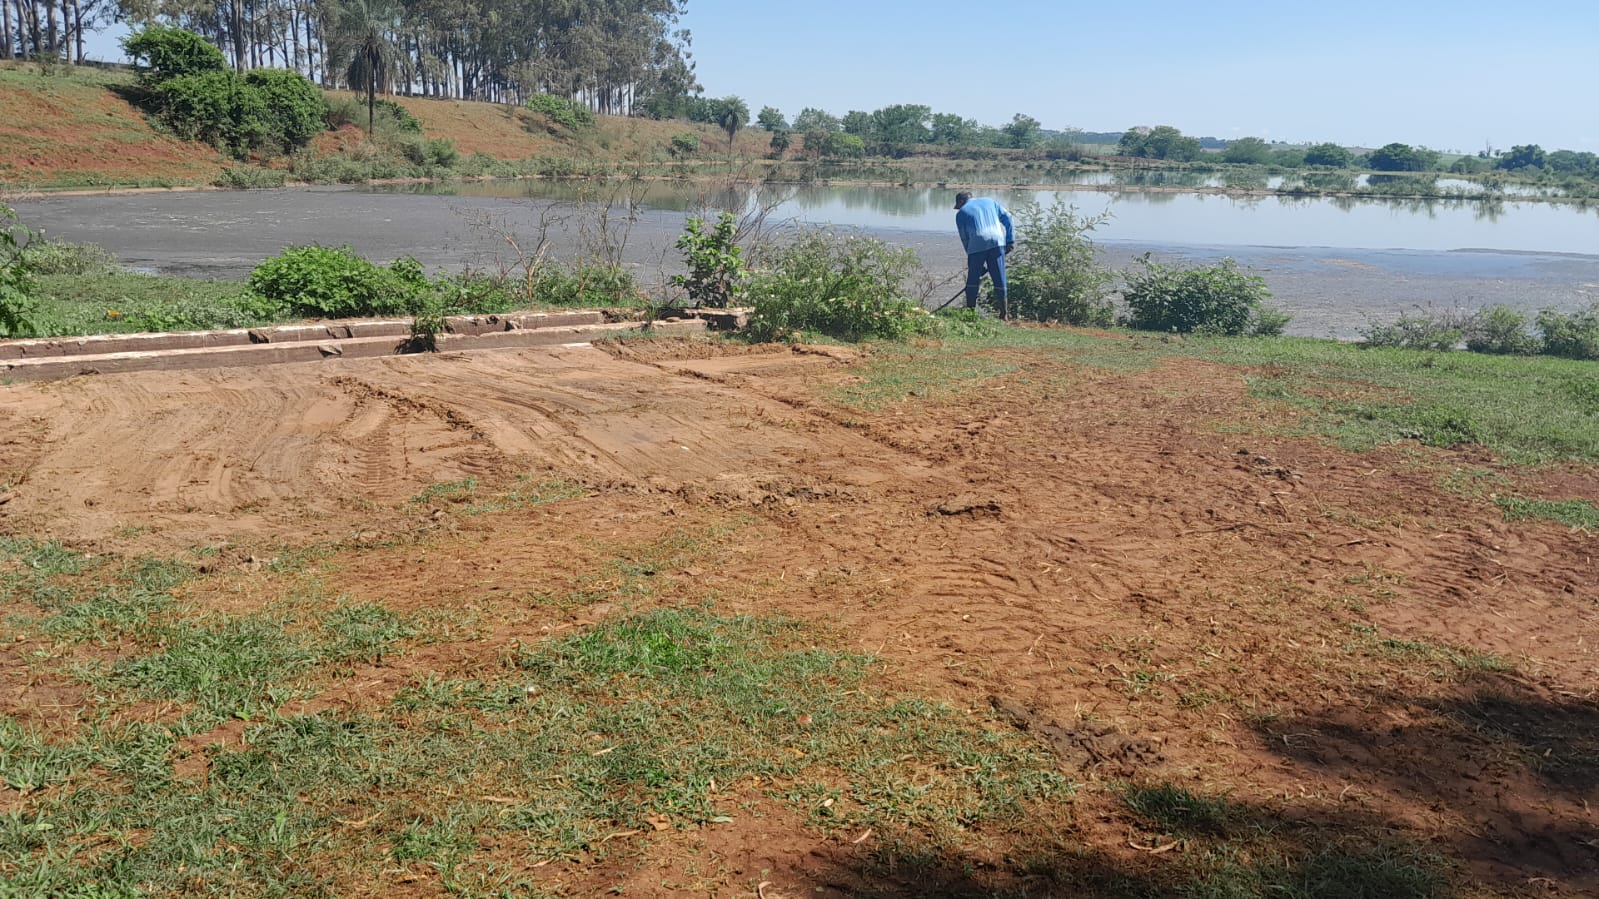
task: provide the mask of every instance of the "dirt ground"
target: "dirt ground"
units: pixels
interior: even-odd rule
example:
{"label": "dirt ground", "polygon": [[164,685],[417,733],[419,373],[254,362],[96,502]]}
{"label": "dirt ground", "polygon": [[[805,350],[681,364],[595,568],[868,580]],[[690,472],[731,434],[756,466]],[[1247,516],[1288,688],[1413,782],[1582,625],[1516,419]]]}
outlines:
{"label": "dirt ground", "polygon": [[[1174,360],[1140,373],[1108,373],[1031,354],[970,390],[862,411],[830,401],[827,391],[860,378],[856,351],[646,343],[87,378],[0,388],[0,531],[124,553],[175,554],[197,546],[222,546],[241,571],[274,547],[344,542],[375,546],[417,522],[393,512],[430,485],[469,478],[503,486],[524,475],[580,483],[586,496],[529,510],[515,529],[442,522],[424,541],[364,554],[337,568],[332,589],[399,608],[517,602],[522,579],[592,553],[597,540],[651,539],[667,524],[735,514],[744,519],[721,563],[685,573],[732,611],[782,613],[823,622],[883,659],[906,685],[965,709],[990,709],[1052,746],[1083,790],[1065,841],[1131,877],[1182,853],[1151,856],[1091,788],[1119,780],[1173,783],[1227,800],[1293,835],[1355,829],[1388,831],[1456,861],[1467,894],[1592,896],[1599,882],[1599,613],[1593,536],[1546,522],[1505,523],[1494,505],[1439,489],[1439,471],[1484,463],[1479,453],[1396,448],[1355,455],[1309,440],[1272,436],[1275,411],[1248,399],[1240,370]],[[840,895],[859,890],[858,847],[810,834],[794,816],[772,815],[757,829],[704,831],[693,845],[648,840],[605,883],[623,879],[632,895],[726,893],[661,885],[687,852],[721,859],[730,880],[765,871],[763,896]],[[424,670],[492,656],[494,647],[442,644],[390,660],[361,679],[367,698],[324,696],[323,705],[359,704]],[[600,613],[507,617],[490,641],[509,647]],[[20,715],[39,697],[6,675],[0,707]],[[983,859],[950,859],[947,892],[957,890]],[[218,605],[258,602],[244,586],[209,598]],[[1557,474],[1593,496],[1591,472]],[[756,595],[738,587],[775,579],[788,586]]]}

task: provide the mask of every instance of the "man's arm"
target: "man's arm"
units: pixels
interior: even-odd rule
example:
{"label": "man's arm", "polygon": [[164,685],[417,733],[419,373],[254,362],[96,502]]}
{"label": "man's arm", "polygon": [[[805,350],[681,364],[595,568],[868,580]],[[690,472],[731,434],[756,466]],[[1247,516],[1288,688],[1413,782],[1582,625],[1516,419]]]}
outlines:
{"label": "man's arm", "polygon": [[1008,211],[1003,206],[999,206],[999,217],[1005,232],[1005,246],[1007,253],[1013,248],[1015,241],[1012,218]]}
{"label": "man's arm", "polygon": [[956,218],[957,232],[962,244],[963,250],[965,250],[969,244],[968,240],[969,234],[969,225],[966,216],[963,216],[957,212]]}

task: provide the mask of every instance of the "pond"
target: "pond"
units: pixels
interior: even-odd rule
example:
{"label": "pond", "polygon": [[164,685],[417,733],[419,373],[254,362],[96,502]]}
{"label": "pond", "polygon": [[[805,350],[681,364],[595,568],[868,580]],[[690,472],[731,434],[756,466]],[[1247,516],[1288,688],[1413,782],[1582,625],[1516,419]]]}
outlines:
{"label": "pond", "polygon": [[[917,249],[929,274],[956,286],[964,261],[953,231],[952,190],[825,185],[727,189],[679,182],[583,182],[499,181],[364,188],[295,188],[261,191],[181,191],[44,197],[14,204],[22,221],[56,238],[100,244],[135,269],[199,277],[242,278],[261,260],[295,244],[347,245],[378,261],[410,254],[432,269],[507,269],[533,254],[541,233],[554,260],[595,252],[601,208],[609,208],[611,246],[644,285],[656,285],[681,268],[673,245],[688,213],[766,204],[770,222],[794,221],[865,229],[887,240]],[[1564,203],[1337,199],[1084,190],[994,192],[1012,209],[1062,202],[1088,215],[1109,214],[1093,235],[1109,266],[1121,267],[1143,252],[1178,261],[1210,263],[1228,255],[1262,274],[1279,302],[1295,315],[1289,333],[1352,339],[1368,321],[1420,307],[1471,309],[1501,303],[1532,312],[1545,307],[1571,309],[1599,300],[1599,211]]]}

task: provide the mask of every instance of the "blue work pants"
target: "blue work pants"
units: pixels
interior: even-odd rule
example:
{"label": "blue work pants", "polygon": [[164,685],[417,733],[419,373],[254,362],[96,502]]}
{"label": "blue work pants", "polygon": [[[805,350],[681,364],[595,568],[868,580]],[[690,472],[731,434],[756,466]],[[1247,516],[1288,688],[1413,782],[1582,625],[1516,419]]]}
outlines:
{"label": "blue work pants", "polygon": [[992,281],[994,298],[1002,317],[1007,313],[1007,290],[1005,270],[1005,252],[1001,246],[985,251],[968,255],[968,272],[965,292],[967,309],[976,309],[981,278],[986,271]]}

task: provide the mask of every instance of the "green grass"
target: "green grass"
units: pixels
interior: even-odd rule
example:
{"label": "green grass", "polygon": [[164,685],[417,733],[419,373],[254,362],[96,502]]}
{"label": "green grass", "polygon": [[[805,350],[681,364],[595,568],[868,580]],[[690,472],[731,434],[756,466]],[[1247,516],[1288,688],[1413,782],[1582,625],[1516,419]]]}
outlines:
{"label": "green grass", "polygon": [[1164,833],[1180,835],[1225,833],[1235,816],[1224,800],[1202,797],[1167,782],[1154,787],[1128,785],[1123,794],[1123,801],[1137,816]]}
{"label": "green grass", "polygon": [[79,275],[44,275],[38,277],[40,305],[33,319],[40,336],[70,336],[176,330],[201,330],[263,326],[277,320],[269,313],[264,313],[260,300],[250,300],[243,283],[117,272]]}
{"label": "green grass", "polygon": [[1506,520],[1513,521],[1532,519],[1550,520],[1571,527],[1599,533],[1599,506],[1588,500],[1571,500],[1557,501],[1532,499],[1516,496],[1498,496],[1494,501],[1503,509]]}
{"label": "green grass", "polygon": [[[521,883],[478,845],[509,842],[523,861],[606,854],[611,837],[668,828],[724,827],[758,812],[755,800],[787,802],[822,831],[876,829],[881,834],[935,846],[966,844],[973,831],[1020,825],[1030,803],[1067,795],[1072,788],[1049,757],[1026,739],[941,705],[881,692],[870,657],[815,648],[818,635],[791,621],[719,616],[704,610],[664,610],[617,620],[587,633],[515,652],[497,674],[474,680],[419,679],[373,713],[280,717],[267,711],[235,748],[205,750],[206,777],[179,776],[172,763],[184,757],[169,728],[142,724],[49,738],[0,718],[0,774],[36,789],[19,810],[0,818],[0,873],[23,894],[84,895],[92,883],[105,890],[171,895],[201,884],[211,893],[334,895],[341,877],[365,877],[385,866],[439,871],[447,888],[480,894]],[[139,681],[153,696],[193,696],[228,688],[219,680],[200,685],[193,661],[231,646],[230,678],[258,688],[305,662],[304,653],[261,621],[246,627],[236,622],[177,640],[144,662]]]}

